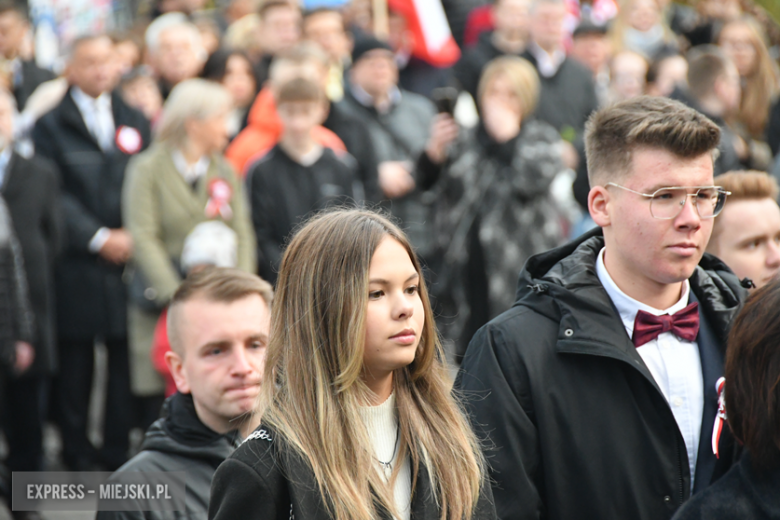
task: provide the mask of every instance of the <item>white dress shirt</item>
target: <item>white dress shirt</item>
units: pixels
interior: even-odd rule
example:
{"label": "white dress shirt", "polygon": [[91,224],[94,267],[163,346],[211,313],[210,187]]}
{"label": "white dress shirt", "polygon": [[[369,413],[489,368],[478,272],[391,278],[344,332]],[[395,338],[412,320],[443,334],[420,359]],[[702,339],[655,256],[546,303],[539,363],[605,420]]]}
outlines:
{"label": "white dress shirt", "polygon": [[[104,152],[113,150],[115,127],[112,110],[111,96],[109,92],[101,94],[97,99],[85,94],[79,87],[75,86],[71,89],[71,96],[83,118],[88,131],[93,135]],[[110,230],[105,227],[101,227],[90,240],[88,247],[92,253],[98,253],[110,236]]]}
{"label": "white dress shirt", "polygon": [[6,180],[8,167],[13,149],[12,143],[8,143],[5,147],[0,154],[0,187],[2,187]]}
{"label": "white dress shirt", "polygon": [[183,177],[188,184],[193,185],[201,178],[207,174],[210,163],[210,158],[207,156],[202,156],[196,163],[189,165],[183,155],[179,150],[172,150],[172,159],[177,170]]}
{"label": "white dress shirt", "polygon": [[[691,491],[693,486],[700,436],[703,408],[703,380],[699,350],[697,343],[680,339],[671,332],[664,332],[655,339],[637,348],[639,354],[661,390],[671,409],[686,445],[691,477]],[[672,315],[686,307],[689,303],[690,284],[687,280],[683,282],[683,288],[680,300],[668,309],[658,310],[642,303],[626,295],[613,281],[604,264],[604,248],[598,255],[596,268],[598,277],[616,308],[629,336],[632,337],[635,319],[639,310],[658,316],[666,314]]]}
{"label": "white dress shirt", "polygon": [[71,95],[81,114],[86,126],[90,132],[96,139],[101,148],[104,152],[112,150],[114,145],[115,124],[113,118],[111,98],[111,94],[107,91],[96,98],[94,98],[85,93],[79,88],[74,86],[71,91]]}
{"label": "white dress shirt", "polygon": [[559,49],[550,54],[533,41],[531,41],[528,46],[528,51],[533,55],[537,62],[537,69],[540,75],[546,78],[552,77],[556,74],[560,67],[566,59],[566,55],[563,51]]}

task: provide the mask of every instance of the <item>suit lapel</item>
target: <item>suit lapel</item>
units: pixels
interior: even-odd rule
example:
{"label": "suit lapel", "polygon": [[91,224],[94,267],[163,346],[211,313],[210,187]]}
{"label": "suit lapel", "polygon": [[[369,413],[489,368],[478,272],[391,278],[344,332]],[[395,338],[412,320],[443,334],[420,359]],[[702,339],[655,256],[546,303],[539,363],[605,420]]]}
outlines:
{"label": "suit lapel", "polygon": [[[716,460],[711,448],[711,439],[713,426],[717,410],[717,394],[715,387],[718,378],[722,376],[724,371],[723,360],[717,337],[700,305],[699,307],[700,325],[697,341],[701,361],[704,398],[701,427],[693,493],[700,491],[709,485],[714,471]],[[692,290],[690,301],[698,301]]]}
{"label": "suit lapel", "polygon": [[201,204],[201,190],[200,186],[194,191],[177,169],[173,161],[170,148],[163,146],[158,151],[158,159],[153,163],[160,167],[164,185],[181,206],[187,209],[190,214],[197,219],[203,214],[203,208],[205,201]]}
{"label": "suit lapel", "polygon": [[70,127],[79,133],[87,140],[92,143],[97,150],[103,153],[96,139],[88,129],[81,113],[71,95],[71,90],[68,90],[61,104],[61,114],[64,124]]}

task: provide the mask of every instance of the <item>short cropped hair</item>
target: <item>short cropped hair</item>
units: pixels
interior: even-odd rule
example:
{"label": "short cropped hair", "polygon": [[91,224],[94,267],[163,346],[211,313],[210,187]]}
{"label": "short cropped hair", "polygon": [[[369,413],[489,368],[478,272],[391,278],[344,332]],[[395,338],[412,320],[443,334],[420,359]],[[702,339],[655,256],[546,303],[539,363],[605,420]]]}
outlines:
{"label": "short cropped hair", "polygon": [[701,45],[690,50],[687,57],[689,65],[687,79],[689,90],[696,99],[701,99],[713,93],[715,84],[718,79],[725,75],[731,62],[719,47],[712,45]]}
{"label": "short cropped hair", "polygon": [[[780,191],[777,181],[765,172],[755,171],[733,171],[715,177],[714,184],[732,193],[728,197],[727,204],[742,200],[759,200],[768,198],[777,201]],[[713,228],[707,251],[717,254],[716,250],[718,238],[722,230],[722,219],[715,218]]]}
{"label": "short cropped hair", "polygon": [[641,148],[662,149],[682,158],[694,158],[710,152],[715,155],[720,138],[720,128],[703,114],[677,101],[662,97],[640,96],[604,108],[591,115],[585,127],[585,144],[590,186],[601,185],[630,173],[633,151]]}
{"label": "short cropped hair", "polygon": [[538,75],[533,65],[525,59],[515,56],[502,56],[489,62],[484,69],[480,78],[477,91],[477,102],[482,103],[482,98],[489,84],[497,77],[502,76],[508,80],[520,101],[521,109],[521,117],[524,119],[532,113],[536,108],[539,96],[540,84]]}
{"label": "short cropped hair", "polygon": [[205,119],[216,115],[222,110],[228,110],[232,105],[232,98],[227,90],[219,83],[199,78],[184,80],[174,87],[164,105],[161,117],[156,130],[155,137],[157,142],[163,142],[175,146],[182,146],[187,138],[185,122],[190,119]]}
{"label": "short cropped hair", "polygon": [[277,105],[293,102],[317,102],[325,100],[325,94],[318,84],[305,78],[295,78],[283,84],[278,91],[276,98]]}
{"label": "short cropped hair", "polygon": [[28,22],[29,20],[26,10],[21,7],[18,3],[12,0],[0,0],[0,15],[3,15],[7,13],[11,13],[17,16],[24,22]]}
{"label": "short cropped hair", "polygon": [[102,33],[96,33],[94,34],[86,34],[76,37],[71,43],[68,49],[67,58],[68,63],[71,63],[76,53],[80,47],[93,41],[105,39],[109,44],[114,45],[109,35]]}
{"label": "short cropped hair", "polygon": [[147,27],[144,37],[146,47],[151,54],[155,54],[158,50],[160,37],[163,33],[172,29],[184,29],[189,33],[193,47],[197,50],[202,50],[202,37],[197,27],[193,23],[188,20],[186,16],[179,12],[170,12],[159,17]]}
{"label": "short cropped hair", "polygon": [[300,9],[289,1],[281,0],[268,0],[261,5],[258,11],[258,15],[261,21],[264,21],[269,12],[275,9],[283,8],[289,9],[296,10],[300,11]]}
{"label": "short cropped hair", "polygon": [[742,442],[751,455],[754,468],[763,471],[772,471],[780,468],[780,347],[780,278],[775,277],[771,282],[752,293],[735,319],[728,337],[725,365],[725,399],[729,426],[738,440]]}
{"label": "short cropped hair", "polygon": [[304,25],[309,20],[319,15],[323,15],[330,14],[338,16],[341,20],[343,30],[346,32],[348,29],[345,21],[342,12],[334,8],[330,7],[323,6],[303,11],[302,19]]}
{"label": "short cropped hair", "polygon": [[174,294],[168,307],[167,328],[169,341],[172,349],[179,355],[183,354],[179,332],[176,326],[178,307],[187,302],[197,299],[204,299],[210,302],[229,304],[255,294],[261,296],[270,309],[273,301],[273,288],[269,283],[257,276],[234,268],[208,266],[200,271],[190,274],[182,283]]}
{"label": "short cropped hair", "polygon": [[278,71],[285,66],[299,66],[307,64],[315,64],[324,67],[329,67],[330,61],[326,52],[318,45],[309,41],[304,41],[283,52],[274,58],[269,69],[269,77],[272,82],[278,75]]}

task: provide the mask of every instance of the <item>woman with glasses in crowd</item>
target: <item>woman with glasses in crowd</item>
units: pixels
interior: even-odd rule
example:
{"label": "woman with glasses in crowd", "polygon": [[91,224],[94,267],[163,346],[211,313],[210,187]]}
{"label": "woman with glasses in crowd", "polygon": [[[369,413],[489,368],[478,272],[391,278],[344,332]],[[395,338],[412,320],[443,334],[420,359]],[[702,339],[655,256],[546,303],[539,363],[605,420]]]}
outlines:
{"label": "woman with glasses in crowd", "polygon": [[339,210],[317,215],[299,230],[285,250],[277,283],[263,385],[256,412],[261,426],[219,467],[213,482],[208,518],[223,520],[235,518],[368,520],[378,518],[455,520],[496,518],[480,447],[460,406],[450,392],[451,385],[420,264],[404,233],[386,218],[364,210]]}

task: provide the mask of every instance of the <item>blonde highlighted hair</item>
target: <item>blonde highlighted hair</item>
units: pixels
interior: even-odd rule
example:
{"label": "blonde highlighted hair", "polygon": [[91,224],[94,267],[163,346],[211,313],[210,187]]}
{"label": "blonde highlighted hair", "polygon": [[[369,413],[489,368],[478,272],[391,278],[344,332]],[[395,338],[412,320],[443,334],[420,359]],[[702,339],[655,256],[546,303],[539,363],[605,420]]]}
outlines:
{"label": "blonde highlighted hair", "polygon": [[163,110],[155,136],[156,141],[178,147],[183,145],[187,138],[185,122],[192,119],[200,120],[215,116],[222,111],[226,112],[232,107],[233,101],[228,91],[218,83],[211,81],[197,78],[183,81],[174,87],[164,105]]}
{"label": "blonde highlighted hair", "polygon": [[294,235],[282,259],[272,314],[271,339],[267,352],[265,373],[257,410],[262,423],[275,429],[278,438],[307,461],[315,476],[322,498],[335,520],[370,520],[378,517],[380,509],[396,514],[392,486],[401,465],[394,467],[389,486],[380,476],[367,432],[358,410],[372,394],[362,378],[368,296],[369,265],[375,250],[384,238],[395,239],[405,248],[420,278],[419,293],[423,304],[425,323],[413,363],[394,372],[394,390],[396,397],[400,441],[398,459],[410,458],[413,490],[424,466],[430,479],[434,497],[441,511],[440,520],[460,520],[472,518],[486,470],[480,447],[459,404],[450,392],[451,383],[419,262],[403,232],[388,219],[370,211],[340,209],[315,216]]}
{"label": "blonde highlighted hair", "polygon": [[538,102],[540,86],[539,77],[533,65],[525,59],[514,56],[502,56],[489,62],[483,71],[478,85],[477,96],[478,103],[482,103],[483,97],[489,85],[498,77],[506,78],[520,102],[521,110],[521,119],[528,117],[535,109]]}

